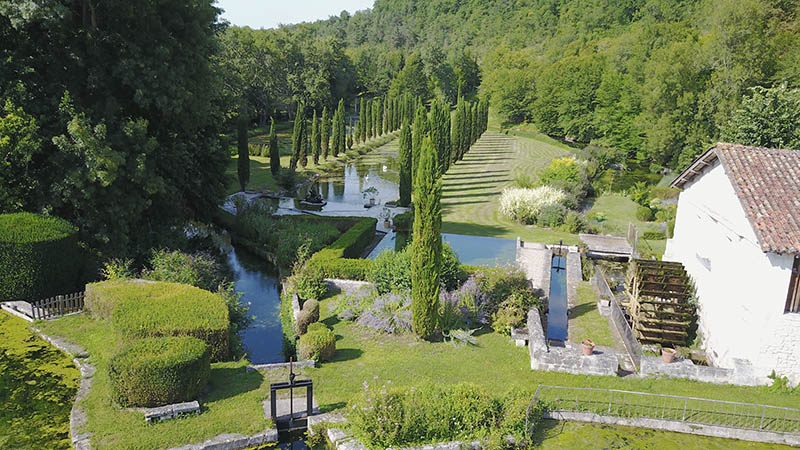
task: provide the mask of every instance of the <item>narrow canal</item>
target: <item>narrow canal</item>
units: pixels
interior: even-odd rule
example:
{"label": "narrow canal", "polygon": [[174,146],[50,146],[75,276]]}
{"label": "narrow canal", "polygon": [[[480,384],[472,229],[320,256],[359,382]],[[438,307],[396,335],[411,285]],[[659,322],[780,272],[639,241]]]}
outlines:
{"label": "narrow canal", "polygon": [[553,340],[566,341],[567,337],[567,297],[566,274],[566,257],[555,255],[552,259],[549,295],[548,300],[547,329],[547,338]]}
{"label": "narrow canal", "polygon": [[[355,161],[346,164],[336,171],[322,178],[313,186],[328,204],[316,209],[311,212],[341,216],[369,215],[376,217],[385,208],[385,203],[399,198],[399,177],[397,167],[397,139]],[[252,363],[257,364],[280,362],[285,360],[282,354],[282,330],[280,320],[280,309],[279,282],[277,270],[268,263],[240,248],[231,247],[227,253],[228,263],[234,274],[235,289],[243,294],[242,301],[250,306],[250,314],[256,317],[252,325],[242,333],[243,342]],[[443,234],[443,240],[451,245],[463,264],[499,267],[515,264],[515,240],[450,234]],[[396,233],[386,229],[380,223],[380,229],[388,233],[368,257],[373,258],[386,249],[401,250],[408,239],[408,233]],[[284,198],[274,203],[279,213],[298,214],[303,208],[298,199]],[[369,203],[369,198],[375,198],[375,205],[366,213],[364,205]]]}

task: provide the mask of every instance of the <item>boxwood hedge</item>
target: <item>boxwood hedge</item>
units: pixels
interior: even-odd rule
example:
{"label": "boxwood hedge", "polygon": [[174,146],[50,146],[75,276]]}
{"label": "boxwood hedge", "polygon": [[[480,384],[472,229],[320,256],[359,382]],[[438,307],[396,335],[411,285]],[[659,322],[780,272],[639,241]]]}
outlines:
{"label": "boxwood hedge", "polygon": [[158,337],[137,340],[112,358],[108,367],[113,399],[123,406],[131,406],[154,407],[197,399],[207,384],[210,372],[210,348],[202,340],[190,337]]}
{"label": "boxwood hedge", "polygon": [[185,284],[139,280],[112,280],[86,285],[86,307],[96,316],[111,320],[112,324],[127,337],[180,336],[193,336],[206,342],[210,348],[212,361],[221,361],[227,357],[229,320],[227,307],[223,298],[216,294]]}
{"label": "boxwood hedge", "polygon": [[340,236],[336,241],[313,255],[309,262],[310,267],[320,272],[324,278],[337,278],[357,280],[366,280],[372,261],[367,259],[358,259],[373,240],[378,219],[370,218],[361,218],[347,231]]}
{"label": "boxwood hedge", "polygon": [[38,300],[61,294],[74,292],[77,288],[84,261],[78,245],[77,229],[65,220],[56,217],[27,213],[14,213],[12,214],[0,214],[0,300],[22,299],[27,300]]}

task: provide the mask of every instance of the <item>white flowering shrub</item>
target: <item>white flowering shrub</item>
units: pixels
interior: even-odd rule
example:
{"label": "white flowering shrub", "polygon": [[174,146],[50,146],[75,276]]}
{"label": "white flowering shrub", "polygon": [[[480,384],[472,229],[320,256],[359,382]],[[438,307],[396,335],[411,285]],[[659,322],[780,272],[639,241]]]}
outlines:
{"label": "white flowering shrub", "polygon": [[502,193],[500,201],[500,210],[502,214],[516,221],[526,224],[535,224],[538,216],[543,210],[562,205],[567,200],[567,196],[565,192],[559,189],[548,186],[542,186],[535,188],[506,188]]}

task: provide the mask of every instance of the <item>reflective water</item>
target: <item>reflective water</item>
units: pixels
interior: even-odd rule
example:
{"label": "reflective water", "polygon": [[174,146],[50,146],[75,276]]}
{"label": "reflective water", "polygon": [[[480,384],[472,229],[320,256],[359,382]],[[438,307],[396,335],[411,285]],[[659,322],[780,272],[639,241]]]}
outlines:
{"label": "reflective water", "polygon": [[562,341],[566,341],[567,337],[567,300],[566,277],[566,257],[562,256],[553,256],[551,270],[549,297],[548,303],[549,307],[547,318],[547,338]]}
{"label": "reflective water", "polygon": [[[515,264],[516,253],[515,249],[516,241],[510,239],[442,233],[443,241],[448,243],[452,247],[462,264],[491,267],[505,267]],[[379,255],[382,251],[390,249],[395,250],[401,250],[408,242],[408,232],[392,232],[388,230],[387,234],[370,254],[368,258],[373,259]]]}
{"label": "reflective water", "polygon": [[280,362],[285,360],[281,352],[283,339],[280,318],[280,308],[279,285],[277,274],[273,266],[257,256],[251,254],[242,248],[231,247],[227,255],[229,265],[234,275],[235,289],[243,294],[242,301],[250,306],[249,314],[257,316],[251,326],[242,333],[243,342],[251,362],[257,364]]}

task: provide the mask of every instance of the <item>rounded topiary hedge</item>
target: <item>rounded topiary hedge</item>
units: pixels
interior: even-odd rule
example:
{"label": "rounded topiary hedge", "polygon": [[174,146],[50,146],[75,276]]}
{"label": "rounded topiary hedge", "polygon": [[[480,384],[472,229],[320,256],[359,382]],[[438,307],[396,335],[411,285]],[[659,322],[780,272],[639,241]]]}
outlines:
{"label": "rounded topiary hedge", "polygon": [[77,228],[60,218],[29,213],[14,213],[12,214],[0,214],[0,300],[38,300],[61,294],[71,293],[76,290],[83,265],[83,259],[78,245]]}
{"label": "rounded topiary hedge", "polygon": [[210,348],[212,361],[222,361],[227,357],[229,332],[229,318],[227,305],[220,295],[185,284],[144,280],[113,280],[86,285],[86,307],[94,316],[111,320],[113,326],[126,336],[136,338],[166,336],[191,336],[205,341]]}
{"label": "rounded topiary hedge", "polygon": [[137,340],[112,358],[108,370],[114,400],[123,406],[153,407],[197,399],[207,384],[210,371],[210,352],[208,347],[202,340],[190,337],[161,337]]}
{"label": "rounded topiary hedge", "polygon": [[316,361],[329,361],[333,359],[336,348],[335,341],[336,343],[335,333],[326,327],[310,326],[306,333],[299,338],[299,354],[302,359],[312,359]]}

